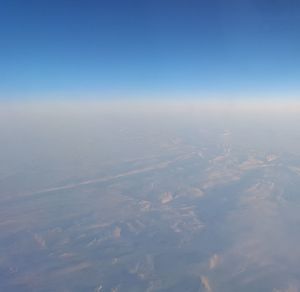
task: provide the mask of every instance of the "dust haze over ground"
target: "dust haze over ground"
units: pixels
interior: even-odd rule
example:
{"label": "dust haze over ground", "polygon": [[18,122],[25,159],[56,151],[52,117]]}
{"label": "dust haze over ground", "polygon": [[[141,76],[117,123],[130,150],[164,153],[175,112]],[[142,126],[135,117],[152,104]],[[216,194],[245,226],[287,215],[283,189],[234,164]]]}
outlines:
{"label": "dust haze over ground", "polygon": [[300,151],[300,109],[297,103],[252,103],[246,104],[196,103],[101,103],[68,102],[45,104],[1,104],[0,110],[0,291],[245,291],[300,291],[299,274],[300,251],[298,244],[300,237],[299,227]]}

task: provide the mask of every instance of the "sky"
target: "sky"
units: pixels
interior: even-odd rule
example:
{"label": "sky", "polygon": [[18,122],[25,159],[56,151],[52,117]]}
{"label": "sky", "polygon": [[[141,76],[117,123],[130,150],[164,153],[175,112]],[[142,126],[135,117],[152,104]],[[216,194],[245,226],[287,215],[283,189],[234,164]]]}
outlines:
{"label": "sky", "polygon": [[210,99],[287,98],[300,99],[300,2],[296,0],[156,0],[71,0],[25,0],[1,0],[0,5],[0,100],[8,100],[97,99],[101,100],[128,99],[161,99],[178,98]]}

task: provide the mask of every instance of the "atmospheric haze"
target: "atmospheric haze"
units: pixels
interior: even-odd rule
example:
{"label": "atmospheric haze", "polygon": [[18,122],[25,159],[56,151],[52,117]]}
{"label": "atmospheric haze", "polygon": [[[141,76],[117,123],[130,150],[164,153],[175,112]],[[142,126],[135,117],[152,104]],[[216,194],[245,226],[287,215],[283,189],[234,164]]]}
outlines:
{"label": "atmospheric haze", "polygon": [[2,103],[0,109],[0,135],[1,139],[0,164],[0,243],[0,291],[7,291],[249,291],[300,291],[299,209],[300,167],[300,107],[298,102],[259,101],[245,102],[170,102],[74,102],[64,102]]}

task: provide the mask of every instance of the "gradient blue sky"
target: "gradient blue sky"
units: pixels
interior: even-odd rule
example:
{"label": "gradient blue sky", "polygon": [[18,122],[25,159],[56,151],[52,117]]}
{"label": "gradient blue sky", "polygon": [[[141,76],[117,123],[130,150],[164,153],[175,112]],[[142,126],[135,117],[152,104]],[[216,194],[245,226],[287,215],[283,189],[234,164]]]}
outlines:
{"label": "gradient blue sky", "polygon": [[55,0],[8,0],[0,2],[0,100],[18,99],[95,98],[103,99],[116,98],[187,98],[244,98],[285,97],[300,98],[300,0],[200,0],[196,1],[184,0],[111,0],[103,1],[75,0],[71,1]]}

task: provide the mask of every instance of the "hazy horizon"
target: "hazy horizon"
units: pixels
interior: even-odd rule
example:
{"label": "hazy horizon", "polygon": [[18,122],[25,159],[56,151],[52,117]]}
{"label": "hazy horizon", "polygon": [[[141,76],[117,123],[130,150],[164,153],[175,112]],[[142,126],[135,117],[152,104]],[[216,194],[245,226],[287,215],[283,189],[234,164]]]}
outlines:
{"label": "hazy horizon", "polygon": [[201,103],[93,102],[8,103],[0,105],[0,134],[1,138],[0,165],[0,244],[0,291],[119,291],[198,291],[209,292],[270,291],[274,292],[299,291],[299,264],[300,254],[297,243],[300,238],[297,230],[299,215],[300,135],[298,129],[300,122],[300,108],[292,104]]}
{"label": "hazy horizon", "polygon": [[247,292],[300,292],[300,211],[300,1],[296,0],[64,0],[7,0],[0,3],[0,291],[15,292]]}

